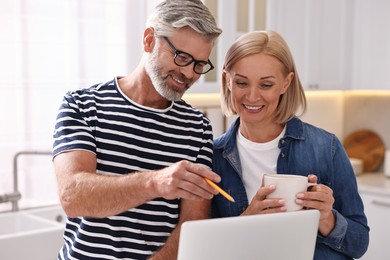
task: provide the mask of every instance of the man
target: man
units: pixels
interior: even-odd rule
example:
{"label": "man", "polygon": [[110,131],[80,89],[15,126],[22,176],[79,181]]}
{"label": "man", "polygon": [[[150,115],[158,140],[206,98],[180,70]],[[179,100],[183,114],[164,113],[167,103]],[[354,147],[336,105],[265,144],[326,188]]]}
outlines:
{"label": "man", "polygon": [[57,179],[61,203],[69,218],[64,233],[65,243],[59,254],[59,259],[176,259],[180,226],[184,221],[208,217],[210,200],[217,192],[206,183],[204,177],[218,183],[221,178],[210,170],[212,163],[212,131],[209,119],[181,99],[182,95],[200,76],[214,67],[208,59],[216,38],[223,32],[216,25],[214,18],[200,0],[166,0],[157,5],[147,24],[143,37],[143,56],[137,68],[126,77],[118,77],[108,82],[95,85],[89,88],[70,92],[65,96],[57,118],[54,135],[53,161]]}

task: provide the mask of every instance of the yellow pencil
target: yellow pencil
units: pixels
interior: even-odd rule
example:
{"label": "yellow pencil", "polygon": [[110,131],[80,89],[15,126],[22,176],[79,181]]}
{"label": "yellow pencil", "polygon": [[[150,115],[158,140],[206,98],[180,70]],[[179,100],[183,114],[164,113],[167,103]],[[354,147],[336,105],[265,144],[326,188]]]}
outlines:
{"label": "yellow pencil", "polygon": [[222,195],[227,199],[232,202],[235,202],[235,200],[227,193],[213,182],[210,180],[206,178],[204,178],[207,183],[214,188]]}

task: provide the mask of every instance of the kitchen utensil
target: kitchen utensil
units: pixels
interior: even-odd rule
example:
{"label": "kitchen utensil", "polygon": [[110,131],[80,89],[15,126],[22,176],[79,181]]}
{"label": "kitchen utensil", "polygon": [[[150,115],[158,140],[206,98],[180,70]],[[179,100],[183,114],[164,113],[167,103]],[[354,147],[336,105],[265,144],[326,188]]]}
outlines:
{"label": "kitchen utensil", "polygon": [[386,150],[385,155],[384,170],[384,174],[386,177],[390,177],[390,150]]}
{"label": "kitchen utensil", "polygon": [[359,174],[363,173],[363,161],[361,159],[353,158],[349,158],[353,169],[356,176],[357,175],[361,175]]}
{"label": "kitchen utensil", "polygon": [[355,158],[363,160],[363,172],[375,172],[381,165],[383,163],[385,150],[384,144],[382,140],[378,134],[373,131],[366,129],[362,129],[353,132],[346,137],[343,142],[344,147],[347,153],[350,158]]}

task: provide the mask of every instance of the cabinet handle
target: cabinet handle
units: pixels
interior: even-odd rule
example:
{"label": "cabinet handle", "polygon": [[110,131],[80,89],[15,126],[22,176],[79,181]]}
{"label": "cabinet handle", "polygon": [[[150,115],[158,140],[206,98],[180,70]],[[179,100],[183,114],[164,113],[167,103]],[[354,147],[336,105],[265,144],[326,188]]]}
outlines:
{"label": "cabinet handle", "polygon": [[374,200],[371,202],[375,205],[387,207],[390,207],[390,202],[387,202],[378,200]]}

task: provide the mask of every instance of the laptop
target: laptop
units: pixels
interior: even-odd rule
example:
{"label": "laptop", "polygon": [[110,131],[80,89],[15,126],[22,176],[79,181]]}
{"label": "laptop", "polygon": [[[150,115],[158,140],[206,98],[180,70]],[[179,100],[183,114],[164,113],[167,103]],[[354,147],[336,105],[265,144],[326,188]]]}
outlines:
{"label": "laptop", "polygon": [[288,259],[313,260],[320,214],[318,210],[302,210],[300,211],[249,216],[246,216],[188,221],[182,224],[179,242],[178,260],[255,260],[259,259],[266,260],[283,260]]}

